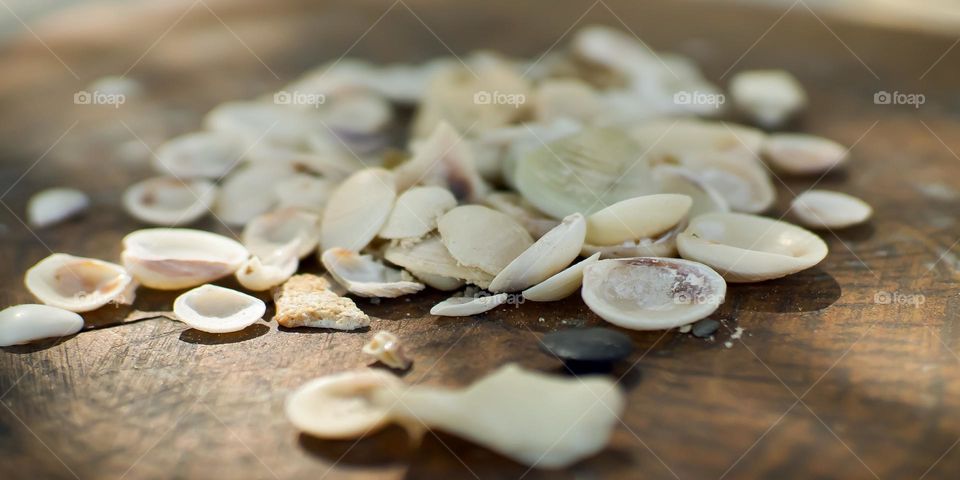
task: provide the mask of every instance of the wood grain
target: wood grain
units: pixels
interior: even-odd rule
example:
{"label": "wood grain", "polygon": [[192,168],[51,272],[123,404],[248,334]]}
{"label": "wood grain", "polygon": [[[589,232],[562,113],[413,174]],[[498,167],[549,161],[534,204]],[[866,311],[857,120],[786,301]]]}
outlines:
{"label": "wood grain", "polygon": [[[283,419],[282,401],[292,389],[314,376],[365,366],[359,347],[371,334],[279,329],[270,321],[231,335],[209,336],[162,317],[107,328],[125,311],[101,311],[87,319],[92,329],[67,339],[0,350],[0,478],[801,478],[955,478],[960,468],[960,373],[956,247],[960,193],[960,130],[955,82],[960,70],[955,50],[936,63],[955,39],[917,32],[887,30],[816,17],[801,7],[780,18],[782,11],[683,2],[655,5],[642,2],[443,2],[407,0],[401,3],[365,1],[304,2],[158,2],[150,7],[80,8],[33,25],[34,32],[0,50],[0,224],[3,306],[32,300],[20,284],[25,269],[54,250],[116,260],[122,235],[138,227],[117,205],[124,185],[149,173],[141,140],[152,148],[171,135],[196,129],[202,113],[223,100],[256,95],[289,81],[308,68],[344,54],[382,61],[410,61],[485,47],[533,58],[548,50],[575,23],[597,22],[630,27],[656,48],[688,53],[702,63],[710,77],[725,84],[727,70],[780,66],[795,71],[811,92],[812,107],[796,128],[855,145],[850,167],[825,177],[819,186],[846,190],[872,203],[877,217],[867,226],[823,235],[832,252],[820,266],[782,280],[730,287],[728,302],[714,316],[724,324],[712,342],[670,332],[631,333],[638,353],[616,371],[630,401],[608,450],[563,472],[534,471],[444,433],[430,434],[418,449],[407,446],[403,432],[394,428],[357,442],[328,442],[301,436]],[[444,295],[434,292],[411,298],[359,304],[376,319],[371,329],[388,328],[404,338],[416,361],[407,382],[462,386],[508,361],[544,371],[559,371],[560,365],[537,350],[538,335],[555,329],[601,323],[577,298],[554,304],[527,304],[468,319],[443,319],[422,315]],[[19,221],[30,193],[52,185],[76,185],[92,193],[97,208],[84,217],[47,230],[30,231]],[[147,92],[117,109],[74,105],[71,96],[98,77],[128,71]],[[881,90],[925,94],[922,107],[874,105],[873,94]],[[774,216],[815,179],[783,178]],[[173,295],[143,290],[137,308],[163,311]],[[920,306],[897,302],[909,295],[924,295]],[[738,325],[745,336],[723,346]],[[214,220],[200,226],[231,234]]]}

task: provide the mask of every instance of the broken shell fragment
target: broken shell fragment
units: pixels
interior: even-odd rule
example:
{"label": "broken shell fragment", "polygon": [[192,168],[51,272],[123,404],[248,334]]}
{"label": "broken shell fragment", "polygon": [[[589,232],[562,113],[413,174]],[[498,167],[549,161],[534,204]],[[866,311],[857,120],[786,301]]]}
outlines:
{"label": "broken shell fragment", "polygon": [[301,386],[288,397],[285,404],[286,416],[293,425],[304,432],[317,437],[327,439],[347,439],[362,436],[376,431],[390,422],[389,404],[386,400],[378,401],[374,393],[386,389],[404,389],[404,384],[394,376],[386,372],[378,370],[365,370],[339,373],[315,379]]}
{"label": "broken shell fragment", "polygon": [[726,284],[721,276],[706,265],[686,260],[648,257],[602,260],[587,266],[584,270],[581,294],[584,301],[591,310],[606,321],[622,327],[637,330],[654,330],[667,329],[694,322],[708,316],[716,310],[723,301],[726,293]]}
{"label": "broken shell fragment", "polygon": [[626,241],[657,236],[677,225],[687,214],[692,204],[692,200],[689,196],[677,194],[657,194],[636,197],[618,202],[592,214],[587,219],[586,243],[603,246],[620,244]]}
{"label": "broken shell fragment", "polygon": [[207,214],[214,203],[217,193],[217,188],[212,182],[200,179],[182,180],[172,177],[154,177],[137,183],[129,187],[123,195],[123,204],[127,212],[136,219],[146,223],[163,226],[173,226],[192,223]]}
{"label": "broken shell fragment", "polygon": [[454,208],[442,216],[438,222],[438,229],[444,244],[454,258],[462,265],[477,268],[491,275],[497,275],[511,262],[532,245],[533,241],[528,232],[510,216],[492,209],[477,205],[467,205]]}
{"label": "broken shell fragment", "polygon": [[455,207],[457,203],[456,199],[452,193],[444,188],[432,186],[410,188],[399,196],[385,224],[379,233],[380,238],[391,239],[416,239],[424,236],[436,228],[439,217]]}
{"label": "broken shell fragment", "polygon": [[455,129],[445,122],[441,122],[427,138],[410,146],[414,156],[395,169],[397,189],[403,191],[417,184],[434,185],[447,188],[459,200],[474,202],[480,201],[489,189],[477,171],[472,151],[469,145]]}
{"label": "broken shell fragment", "polygon": [[81,213],[89,207],[90,201],[88,196],[81,191],[70,188],[50,188],[39,192],[30,197],[27,207],[27,214],[28,222],[32,227],[42,228],[56,224]]}
{"label": "broken shell fragment", "polygon": [[539,239],[531,246],[512,261],[495,276],[488,289],[493,292],[517,292],[543,281],[567,267],[579,254],[584,242],[584,238],[587,232],[587,221],[582,214],[576,213],[565,218],[562,223]]}
{"label": "broken shell fragment", "polygon": [[872,207],[862,200],[847,194],[824,190],[809,190],[798,195],[791,203],[791,213],[805,225],[811,228],[843,228],[859,224],[868,220],[872,214]]}
{"label": "broken shell fragment", "polygon": [[327,328],[341,330],[354,330],[369,326],[369,317],[359,309],[351,299],[339,296],[330,289],[330,283],[324,278],[309,274],[300,274],[292,277],[273,291],[276,308],[275,318],[279,325],[289,328],[300,327]]}
{"label": "broken shell fragment", "polygon": [[777,170],[796,175],[807,175],[822,174],[842,165],[847,161],[849,154],[848,149],[842,145],[831,140],[813,135],[792,133],[771,134],[763,145],[762,155]]}
{"label": "broken shell fragment", "polygon": [[91,258],[78,257],[57,252],[40,261],[26,272],[25,283],[28,290],[44,304],[75,312],[86,312],[94,310],[112,302],[126,303],[133,300],[126,298],[133,281],[130,275],[119,265]]}
{"label": "broken shell fragment", "polygon": [[202,131],[187,134],[170,140],[158,148],[154,162],[154,166],[159,172],[179,178],[188,179],[198,177],[213,179],[218,179],[229,173],[240,161],[244,152],[243,143],[233,135],[217,132]]}
{"label": "broken shell fragment", "polygon": [[0,347],[24,344],[41,339],[61,337],[72,335],[80,331],[84,325],[84,319],[77,313],[48,305],[24,304],[9,307],[0,311]]}
{"label": "broken shell fragment", "polygon": [[471,316],[487,312],[506,302],[509,297],[507,293],[500,293],[494,295],[473,297],[455,296],[441,302],[433,306],[430,311],[430,315],[445,316]]}
{"label": "broken shell fragment", "polygon": [[154,228],[135,231],[123,238],[124,249],[122,256],[124,266],[131,275],[146,287],[164,290],[174,290],[198,286],[234,273],[249,256],[248,251],[239,243],[227,237],[204,231],[179,228]]}
{"label": "broken shell fragment", "polygon": [[677,237],[678,250],[683,258],[703,263],[718,271],[729,282],[756,282],[783,277],[812,267],[820,262],[828,253],[827,245],[816,235],[800,227],[781,221],[753,215],[734,213],[714,213],[700,216],[692,220],[686,230]]}
{"label": "broken shell fragment", "polygon": [[413,362],[405,354],[399,338],[395,335],[386,331],[380,331],[375,333],[372,339],[361,348],[363,353],[392,368],[399,370],[407,370]]}
{"label": "broken shell fragment", "polygon": [[304,258],[315,250],[317,246],[320,228],[320,215],[314,212],[294,207],[286,207],[257,216],[245,225],[241,236],[243,244],[249,249],[252,254],[264,258],[272,257],[276,251],[284,248],[292,242],[297,242],[296,257]]}
{"label": "broken shell fragment", "polygon": [[326,250],[321,256],[321,262],[334,279],[350,292],[363,297],[372,297],[393,298],[417,292],[426,287],[422,284],[414,281],[412,277],[405,271],[393,269],[376,260],[370,255],[361,255],[356,252],[342,248],[337,247]]}
{"label": "broken shell fragment", "polygon": [[263,317],[266,307],[263,301],[255,297],[230,289],[214,285],[206,284],[188,291],[177,297],[174,302],[173,311],[178,320],[195,329],[211,333],[224,333],[240,331],[256,322]]}
{"label": "broken shell fragment", "polygon": [[396,199],[396,189],[394,175],[389,171],[379,168],[369,168],[357,172],[344,181],[332,194],[325,208],[320,231],[320,245],[325,250],[335,247],[341,247],[356,251],[362,250],[381,230],[392,210]]}
{"label": "broken shell fragment", "polygon": [[281,284],[295,274],[299,266],[299,259],[297,253],[298,242],[294,241],[288,245],[277,250],[270,255],[262,259],[258,255],[253,255],[240,266],[236,272],[237,281],[245,288],[253,291],[264,291]]}
{"label": "broken shell fragment", "polygon": [[807,103],[807,96],[802,86],[796,78],[788,72],[783,70],[751,70],[737,73],[731,80],[729,90],[736,107],[750,117],[752,121],[763,127],[772,129],[782,126],[804,108]]}
{"label": "broken shell fragment", "polygon": [[412,244],[402,242],[389,245],[384,254],[384,258],[390,262],[406,269],[425,282],[437,280],[439,286],[434,287],[443,290],[448,290],[440,286],[450,286],[452,282],[444,279],[455,279],[465,281],[484,288],[488,287],[494,276],[479,269],[462,265],[455,259],[451,255],[438,236],[430,236],[423,240]]}
{"label": "broken shell fragment", "polygon": [[558,301],[571,295],[579,289],[582,283],[584,268],[600,259],[601,253],[598,252],[558,273],[538,284],[523,291],[522,295],[524,299],[532,301],[545,302]]}

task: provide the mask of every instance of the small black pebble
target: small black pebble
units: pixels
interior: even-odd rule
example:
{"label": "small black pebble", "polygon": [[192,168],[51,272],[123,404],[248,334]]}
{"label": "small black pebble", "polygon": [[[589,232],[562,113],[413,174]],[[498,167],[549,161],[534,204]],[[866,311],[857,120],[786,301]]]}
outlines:
{"label": "small black pebble", "polygon": [[571,365],[578,365],[594,363],[612,363],[628,357],[633,351],[633,345],[630,337],[617,331],[605,328],[577,328],[563,330],[546,334],[541,340],[541,349]]}
{"label": "small black pebble", "polygon": [[720,322],[712,319],[703,319],[693,324],[692,329],[693,335],[699,338],[707,338],[714,334],[720,328]]}

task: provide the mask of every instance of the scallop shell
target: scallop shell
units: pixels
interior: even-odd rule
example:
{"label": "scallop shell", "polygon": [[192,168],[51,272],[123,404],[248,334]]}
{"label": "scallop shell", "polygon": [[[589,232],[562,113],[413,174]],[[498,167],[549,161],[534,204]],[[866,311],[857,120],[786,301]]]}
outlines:
{"label": "scallop shell", "polygon": [[828,253],[827,245],[816,235],[804,229],[785,222],[753,215],[733,213],[717,213],[699,216],[691,221],[686,231],[678,236],[677,242],[680,253],[683,258],[704,263],[722,274],[728,282],[755,282],[783,277],[814,266],[820,262]]}
{"label": "scallop shell", "polygon": [[164,290],[174,290],[197,286],[234,273],[248,257],[248,251],[240,243],[223,236],[203,231],[178,228],[155,228],[135,231],[123,238],[124,251],[122,255],[124,267],[131,275],[146,287]]}
{"label": "scallop shell", "polygon": [[56,224],[81,213],[89,207],[90,203],[89,197],[81,191],[69,188],[49,188],[41,191],[31,196],[28,202],[27,209],[28,222],[32,227],[42,228]]}
{"label": "scallop shell", "polygon": [[552,276],[540,283],[523,291],[522,295],[524,299],[539,302],[548,302],[561,300],[571,295],[579,289],[582,283],[584,268],[600,259],[601,253],[598,252]]}
{"label": "scallop shell", "polygon": [[734,103],[739,110],[746,114],[757,124],[766,128],[776,128],[781,126],[806,107],[807,101],[807,96],[802,86],[792,74],[783,70],[753,70],[740,72],[734,75],[730,81],[729,90]]}
{"label": "scallop shell", "polygon": [[586,219],[587,225],[586,243],[604,246],[621,244],[627,241],[657,236],[671,229],[684,219],[692,204],[692,199],[686,195],[674,194],[656,194],[636,197],[618,202],[592,214]]}
{"label": "scallop shell", "polygon": [[602,260],[587,266],[584,270],[581,294],[584,301],[591,310],[606,321],[622,327],[637,330],[656,330],[667,329],[691,323],[706,317],[715,311],[723,301],[726,293],[726,284],[720,274],[705,265],[687,260],[646,257]]}
{"label": "scallop shell", "polygon": [[362,352],[383,364],[398,370],[406,370],[411,366],[412,360],[406,356],[399,338],[395,335],[386,331],[380,331],[375,333],[372,339],[362,347]]}
{"label": "scallop shell", "polygon": [[321,260],[324,266],[334,279],[350,292],[363,297],[376,297],[393,298],[417,292],[426,287],[422,284],[414,281],[406,271],[389,268],[369,255],[361,255],[357,253],[343,248],[336,247],[324,251],[321,256]]}
{"label": "scallop shell", "polygon": [[218,179],[229,173],[241,160],[244,150],[244,144],[234,135],[217,132],[203,132],[190,133],[171,139],[158,148],[154,162],[154,167],[161,173],[184,179],[199,177],[213,179]]}
{"label": "scallop shell", "polygon": [[865,222],[872,216],[872,208],[864,201],[853,196],[842,193],[823,190],[810,190],[800,194],[792,201],[790,209],[792,214],[805,225],[812,228],[844,228]]}
{"label": "scallop shell", "polygon": [[[456,279],[465,281],[484,288],[488,287],[494,276],[477,268],[468,267],[460,264],[451,255],[438,236],[429,236],[423,240],[412,244],[403,242],[392,244],[385,250],[384,255],[385,259],[394,264],[403,267],[426,282],[426,278],[432,280],[429,276],[443,277],[435,280],[444,282],[440,286],[449,286],[450,282],[444,279]],[[435,287],[442,290],[446,288]]]}
{"label": "scallop shell", "polygon": [[275,191],[278,184],[296,173],[289,165],[279,164],[264,165],[258,164],[251,164],[235,171],[225,179],[221,186],[216,200],[214,212],[218,219],[230,225],[243,226],[255,217],[268,211],[275,207],[278,201]]}
{"label": "scallop shell", "polygon": [[241,235],[242,241],[252,254],[263,258],[270,257],[276,251],[295,241],[297,242],[297,258],[303,258],[313,252],[317,247],[321,221],[320,215],[310,211],[293,207],[287,207],[263,214],[256,217],[246,224]]}
{"label": "scallop shell", "polygon": [[548,279],[568,266],[580,253],[587,230],[587,221],[582,214],[576,213],[565,218],[562,223],[546,234],[511,262],[493,279],[488,289],[493,292],[517,292]]}
{"label": "scallop shell", "polygon": [[501,293],[493,295],[473,297],[455,296],[441,302],[433,306],[430,311],[430,315],[459,317],[460,316],[471,316],[487,312],[507,302],[509,298],[508,293]]}
{"label": "scallop shell", "polygon": [[202,179],[182,180],[172,177],[155,177],[137,183],[129,187],[123,195],[123,204],[126,211],[135,218],[146,223],[163,226],[173,226],[191,223],[209,213],[217,194],[217,187],[211,182]]}
{"label": "scallop shell", "polygon": [[8,307],[0,311],[0,347],[24,344],[41,339],[63,337],[75,334],[83,328],[84,324],[83,318],[74,312],[47,305],[25,304]]}
{"label": "scallop shell", "polygon": [[235,274],[238,281],[244,288],[254,291],[264,291],[279,285],[286,281],[295,274],[299,266],[299,259],[297,253],[299,241],[295,240],[287,245],[279,248],[270,255],[263,258],[253,255],[240,266]]}
{"label": "scallop shell", "polygon": [[841,144],[828,139],[812,135],[791,133],[772,134],[763,145],[763,157],[777,170],[796,175],[807,175],[822,174],[848,162],[849,150]]}
{"label": "scallop shell", "polygon": [[411,146],[413,156],[395,169],[397,189],[402,191],[418,184],[442,186],[451,191],[458,200],[473,202],[480,201],[489,189],[477,172],[472,152],[468,143],[447,123],[441,122],[431,134],[424,140]]}
{"label": "scallop shell", "polygon": [[25,284],[29,291],[44,304],[75,312],[88,312],[99,308],[109,303],[127,303],[132,301],[131,294],[135,287],[132,277],[119,265],[95,259],[56,253],[45,258],[27,271],[25,277]]}
{"label": "scallop shell", "polygon": [[330,375],[313,380],[301,386],[288,397],[285,404],[286,416],[291,423],[300,430],[316,437],[328,439],[347,439],[361,436],[375,431],[390,423],[389,402],[378,402],[375,393],[383,389],[405,389],[403,383],[393,375],[380,370],[363,370],[352,372],[346,372]]}
{"label": "scallop shell", "polygon": [[380,238],[393,239],[416,239],[422,237],[437,228],[437,220],[448,211],[456,207],[457,203],[456,199],[452,193],[444,188],[432,186],[411,188],[399,196],[385,224],[379,233]]}
{"label": "scallop shell", "polygon": [[524,228],[506,214],[478,205],[467,205],[452,209],[439,219],[438,228],[444,245],[459,264],[480,269],[491,275],[497,275],[510,263],[533,244],[533,240]]}
{"label": "scallop shell", "polygon": [[371,168],[357,172],[342,183],[332,194],[325,209],[321,226],[320,241],[321,247],[325,250],[335,247],[341,247],[356,251],[362,250],[374,238],[384,225],[395,203],[396,191],[394,175],[388,171],[380,168]]}
{"label": "scallop shell", "polygon": [[178,320],[195,329],[211,333],[224,333],[240,331],[261,319],[265,313],[266,305],[262,300],[234,290],[214,285],[206,284],[188,291],[177,297],[174,302],[173,311]]}

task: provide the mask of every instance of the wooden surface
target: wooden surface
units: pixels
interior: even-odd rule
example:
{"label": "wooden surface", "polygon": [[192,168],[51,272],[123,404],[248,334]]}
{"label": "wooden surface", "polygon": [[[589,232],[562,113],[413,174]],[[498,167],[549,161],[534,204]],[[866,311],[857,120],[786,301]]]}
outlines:
{"label": "wooden surface", "polygon": [[[615,372],[628,395],[629,405],[607,451],[560,473],[531,470],[447,434],[429,435],[419,449],[408,448],[402,431],[392,429],[361,441],[329,442],[300,436],[283,417],[282,402],[291,390],[314,376],[365,366],[358,349],[370,334],[283,330],[268,322],[231,335],[209,336],[162,318],[106,328],[125,312],[107,310],[87,317],[92,329],[57,342],[0,350],[0,478],[693,478],[957,478],[960,463],[960,329],[956,328],[958,267],[956,211],[960,203],[960,103],[956,91],[960,51],[946,53],[956,39],[819,19],[800,6],[781,19],[781,12],[679,2],[656,6],[641,2],[466,2],[450,8],[449,2],[271,2],[208,2],[163,2],[122,10],[82,7],[38,23],[0,51],[0,227],[1,305],[32,301],[20,283],[23,271],[53,250],[117,260],[121,236],[138,227],[117,206],[124,185],[149,171],[136,154],[174,134],[195,129],[203,112],[222,101],[261,93],[291,80],[306,69],[345,53],[380,60],[407,61],[486,47],[535,58],[578,22],[625,23],[655,47],[691,54],[716,81],[738,68],[783,67],[795,71],[811,92],[812,106],[797,127],[855,146],[850,167],[825,177],[819,186],[846,190],[872,203],[877,215],[869,225],[824,236],[832,251],[820,266],[786,279],[751,285],[731,285],[727,301],[714,317],[725,323],[713,342],[670,331],[632,334],[638,353]],[[461,386],[507,362],[557,372],[560,364],[537,351],[537,336],[555,329],[600,323],[576,297],[557,304],[527,304],[464,320],[422,316],[443,294],[429,294],[361,306],[376,318],[372,329],[388,328],[404,338],[416,361],[406,381]],[[76,185],[92,193],[96,208],[85,218],[33,233],[20,222],[30,192],[53,185]],[[118,108],[73,105],[72,95],[98,77],[126,73],[144,84],[145,95]],[[883,90],[927,95],[921,108],[873,104],[874,93]],[[775,215],[813,179],[783,179]],[[142,291],[136,307],[146,310],[168,307],[173,295]],[[746,331],[740,340],[729,340],[737,325]],[[904,303],[912,295],[924,298],[919,306]],[[230,234],[213,221],[202,226]]]}

